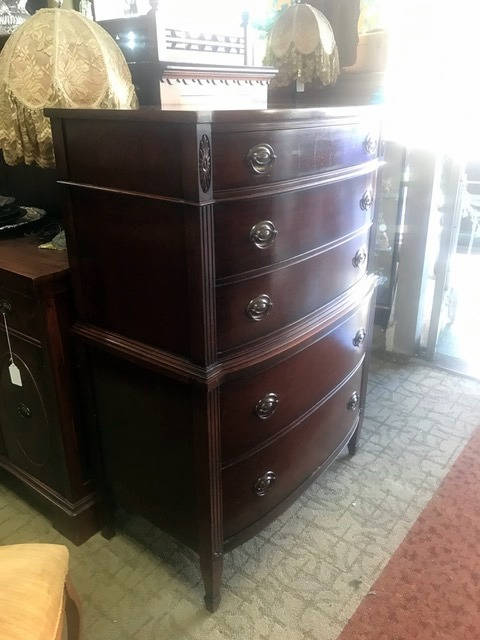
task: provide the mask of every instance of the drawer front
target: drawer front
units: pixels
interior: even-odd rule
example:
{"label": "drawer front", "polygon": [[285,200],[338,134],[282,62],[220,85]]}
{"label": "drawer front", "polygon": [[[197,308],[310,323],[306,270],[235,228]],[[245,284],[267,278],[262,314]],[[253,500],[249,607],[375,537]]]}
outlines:
{"label": "drawer front", "polygon": [[60,431],[53,409],[54,397],[49,384],[50,374],[43,349],[10,336],[15,363],[20,371],[22,386],[12,384],[9,373],[10,360],[5,335],[0,333],[0,430],[2,434],[8,460],[18,468],[30,474],[58,491],[63,492],[66,486],[60,441]]}
{"label": "drawer front", "polygon": [[9,328],[14,329],[28,336],[40,339],[41,335],[41,322],[38,303],[33,299],[7,289],[0,287],[0,332],[4,327],[3,317],[2,313],[5,311]]}
{"label": "drawer front", "polygon": [[322,172],[360,164],[376,157],[378,150],[378,127],[372,127],[365,123],[361,124],[311,128],[247,132],[215,133],[213,139],[213,177],[214,191],[259,185],[311,175]]}
{"label": "drawer front", "polygon": [[216,274],[219,278],[280,262],[335,241],[358,230],[371,220],[373,209],[375,174],[367,174],[339,182],[308,189],[259,198],[215,204],[215,217]]}
{"label": "drawer front", "polygon": [[267,447],[241,462],[223,470],[223,491],[224,531],[226,539],[236,534],[266,514],[290,494],[319,467],[342,442],[357,419],[359,410],[358,399],[360,392],[362,370],[360,369],[335,395],[298,426]]}
{"label": "drawer front", "polygon": [[276,434],[311,408],[343,381],[358,364],[364,355],[368,315],[370,304],[369,299],[357,312],[346,319],[332,331],[310,346],[280,363],[245,380],[241,379],[224,384],[221,389],[222,444],[222,455],[225,463],[237,458]]}
{"label": "drawer front", "polygon": [[217,313],[219,350],[224,351],[261,337],[309,314],[347,290],[362,278],[366,271],[369,233],[365,231],[351,239],[320,254],[287,267],[277,269],[267,274],[248,279],[232,284],[217,287]]}

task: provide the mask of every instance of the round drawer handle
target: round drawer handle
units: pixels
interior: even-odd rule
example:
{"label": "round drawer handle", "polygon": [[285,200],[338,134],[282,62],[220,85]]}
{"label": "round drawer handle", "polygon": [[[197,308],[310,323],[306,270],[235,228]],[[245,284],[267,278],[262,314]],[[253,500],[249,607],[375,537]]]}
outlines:
{"label": "round drawer handle", "polygon": [[358,407],[360,399],[359,400],[359,395],[357,391],[354,391],[350,397],[347,403],[347,409],[350,411],[355,411]]}
{"label": "round drawer handle", "polygon": [[22,402],[17,407],[17,413],[23,418],[28,419],[26,418],[31,418],[32,414],[31,410],[26,404]]}
{"label": "round drawer handle", "polygon": [[257,174],[262,175],[267,174],[277,157],[272,147],[266,143],[256,145],[249,150],[246,157],[247,162],[252,171]]}
{"label": "round drawer handle", "polygon": [[250,238],[254,245],[259,248],[262,249],[270,247],[275,241],[278,231],[273,222],[267,220],[256,223],[250,230]]}
{"label": "round drawer handle", "polygon": [[0,314],[6,314],[11,312],[12,310],[12,306],[10,302],[8,300],[4,299],[0,299]]}
{"label": "round drawer handle", "polygon": [[360,248],[356,253],[352,261],[352,263],[355,268],[358,268],[366,262],[367,258],[367,252],[365,248]]}
{"label": "round drawer handle", "polygon": [[355,347],[359,347],[364,341],[366,337],[366,330],[363,328],[358,330],[354,338],[353,339],[353,344]]}
{"label": "round drawer handle", "polygon": [[270,298],[267,294],[263,294],[251,299],[246,308],[246,313],[249,318],[255,321],[261,321],[270,311],[273,305],[273,304]]}
{"label": "round drawer handle", "polygon": [[369,190],[366,190],[362,197],[360,201],[360,206],[361,210],[366,211],[373,205],[373,194],[372,190],[368,189]]}
{"label": "round drawer handle", "polygon": [[255,481],[254,488],[255,493],[259,496],[264,496],[272,487],[277,478],[276,474],[272,471],[268,471],[260,477]]}
{"label": "round drawer handle", "polygon": [[279,396],[275,393],[267,393],[262,399],[258,401],[255,407],[255,412],[258,418],[265,420],[271,417],[275,412],[278,406],[279,402]]}
{"label": "round drawer handle", "polygon": [[366,137],[363,143],[363,147],[365,152],[370,155],[374,155],[376,153],[378,146],[378,138],[372,134],[370,132]]}

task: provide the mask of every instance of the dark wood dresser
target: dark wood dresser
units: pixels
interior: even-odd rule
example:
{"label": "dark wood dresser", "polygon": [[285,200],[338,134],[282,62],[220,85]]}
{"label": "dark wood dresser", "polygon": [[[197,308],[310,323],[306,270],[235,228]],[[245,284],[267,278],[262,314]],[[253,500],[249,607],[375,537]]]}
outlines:
{"label": "dark wood dresser", "polygon": [[50,111],[67,217],[67,232],[78,320],[73,330],[85,351],[85,370],[91,381],[91,412],[101,444],[105,490],[117,504],[142,514],[199,552],[208,609],[219,606],[223,554],[252,536],[279,514],[333,461],[347,443],[353,454],[362,418],[376,276],[369,276],[380,121],[375,108],[208,112],[167,112],[152,108],[129,112],[89,111]]}
{"label": "dark wood dresser", "polygon": [[[31,239],[4,239],[0,240],[0,466],[21,480],[33,495],[39,497],[55,527],[76,543],[82,542],[98,529],[95,509],[96,499],[84,453],[73,399],[69,328],[71,323],[71,290],[66,252],[40,250]],[[12,383],[9,371],[10,357],[3,313],[6,317],[14,363],[20,371],[21,387]]]}

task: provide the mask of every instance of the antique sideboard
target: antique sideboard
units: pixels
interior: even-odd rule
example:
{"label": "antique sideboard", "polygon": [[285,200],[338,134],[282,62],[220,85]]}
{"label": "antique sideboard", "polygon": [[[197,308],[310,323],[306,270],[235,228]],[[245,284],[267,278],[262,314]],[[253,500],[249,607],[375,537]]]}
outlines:
{"label": "antique sideboard", "polygon": [[84,375],[91,382],[88,397],[92,427],[101,448],[101,484],[107,500],[145,516],[199,553],[208,609],[215,610],[219,603],[223,554],[255,534],[287,507],[347,446],[353,455],[361,426],[365,396],[376,276],[368,274],[374,230],[374,200],[379,148],[379,114],[375,108],[349,108],[249,111],[181,112],[147,108],[134,111],[50,110],[57,163],[63,193],[77,320],[72,330],[82,348]]}
{"label": "antique sideboard", "polygon": [[[35,499],[52,520],[55,527],[74,542],[80,544],[98,530],[97,497],[93,487],[92,478],[78,407],[76,403],[73,359],[69,329],[72,321],[71,290],[66,252],[51,251],[39,249],[34,238],[0,237],[0,468],[19,479],[27,489],[28,496]],[[11,362],[10,346],[15,366],[19,369],[20,384],[13,384],[9,369]]]}

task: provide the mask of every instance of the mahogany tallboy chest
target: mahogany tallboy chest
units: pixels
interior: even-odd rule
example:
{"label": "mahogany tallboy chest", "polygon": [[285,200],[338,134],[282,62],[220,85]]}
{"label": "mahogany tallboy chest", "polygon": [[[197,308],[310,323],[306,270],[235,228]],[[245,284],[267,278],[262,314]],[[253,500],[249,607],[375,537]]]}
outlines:
{"label": "mahogany tallboy chest", "polygon": [[375,279],[367,274],[371,251],[380,118],[376,109],[362,108],[203,112],[178,112],[147,108],[134,111],[51,111],[58,171],[64,192],[69,251],[78,320],[73,330],[84,352],[84,367],[91,381],[91,416],[101,444],[104,491],[118,504],[143,515],[199,553],[208,609],[213,610],[219,605],[223,554],[255,534],[287,507],[348,444],[353,454],[362,420]]}

